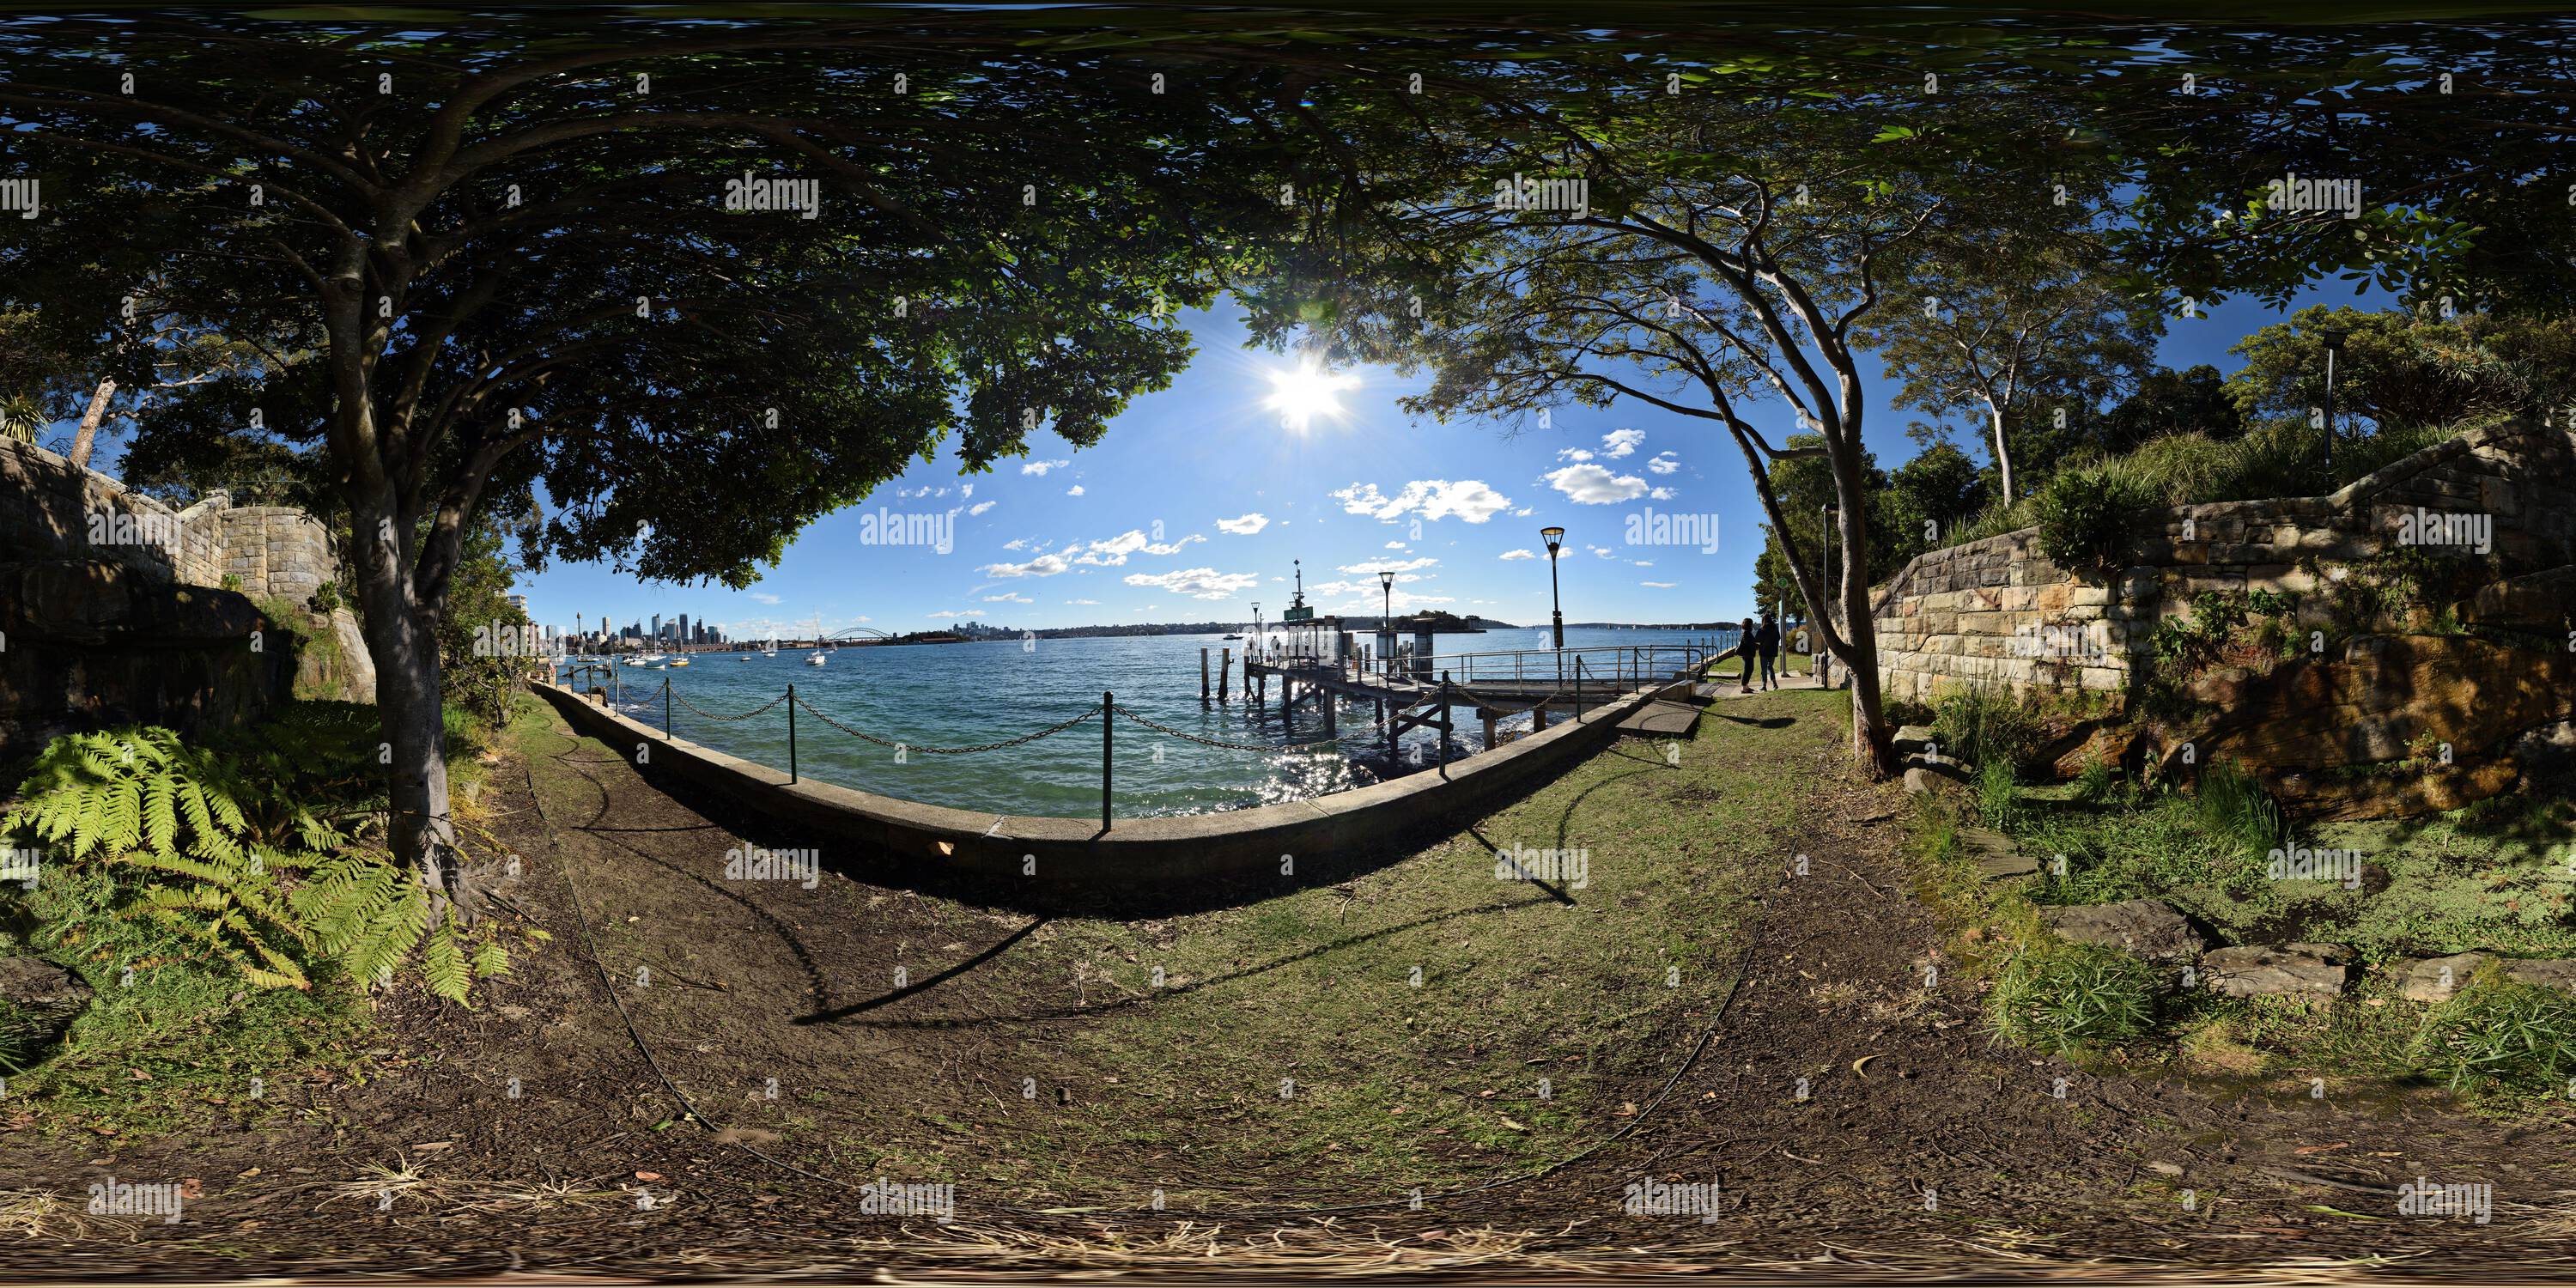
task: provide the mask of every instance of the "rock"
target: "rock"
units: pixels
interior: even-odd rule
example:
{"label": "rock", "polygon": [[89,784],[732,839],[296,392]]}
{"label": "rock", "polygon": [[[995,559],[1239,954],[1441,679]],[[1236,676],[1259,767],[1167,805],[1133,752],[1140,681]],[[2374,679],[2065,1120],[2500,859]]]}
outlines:
{"label": "rock", "polygon": [[[2512,790],[2520,771],[2506,751],[2523,732],[2571,717],[2568,695],[2576,690],[2576,654],[2508,645],[2464,635],[2409,634],[2356,637],[2336,661],[2302,660],[2260,670],[2220,668],[2195,677],[2184,686],[2186,697],[2213,713],[2195,737],[2172,739],[2195,744],[2201,762],[2228,756],[2258,771],[2267,786],[2306,813],[2323,818],[2386,817],[2449,809]],[[2316,771],[2401,762],[2445,743],[2453,765],[2336,781]]]}
{"label": "rock", "polygon": [[2344,990],[2350,969],[2351,953],[2340,946],[2308,943],[2290,943],[2274,945],[2249,945],[2216,949],[2203,958],[2203,967],[2208,986],[2228,996],[2285,995],[2339,996]]}
{"label": "rock", "polygon": [[2161,1175],[2177,1177],[2182,1176],[2186,1170],[2180,1165],[2166,1161],[2156,1160],[2149,1162],[2148,1167]]}
{"label": "rock", "polygon": [[2554,779],[2576,775],[2576,720],[2560,720],[2524,732],[2512,745],[2509,753],[2523,768],[2526,774],[2537,779]]}
{"label": "rock", "polygon": [[2508,978],[2525,983],[2558,989],[2564,991],[2576,992],[2576,960],[2561,959],[2539,960],[2509,960],[2504,963],[2504,972]]}
{"label": "rock", "polygon": [[0,957],[0,1002],[47,1014],[76,1012],[86,1006],[93,996],[93,990],[75,974],[48,961],[32,956]]}
{"label": "rock", "polygon": [[2041,908],[2041,920],[2060,936],[2073,942],[2113,947],[2151,961],[2166,962],[2187,961],[2199,955],[2206,942],[2183,915],[2162,900],[2142,899],[2110,904]]}
{"label": "rock", "polygon": [[1960,827],[1955,836],[1987,880],[2035,874],[2039,869],[2037,862],[2021,852],[2016,842],[2003,834],[1982,828]]}
{"label": "rock", "polygon": [[1909,769],[1921,769],[1929,773],[1950,779],[1955,782],[1966,783],[1970,777],[1970,767],[1962,761],[1945,756],[1936,759],[1928,755],[1919,753],[1906,755],[1903,762]]}
{"label": "rock", "polygon": [[1928,726],[1908,725],[1898,728],[1893,739],[1893,748],[1900,753],[1924,752],[1931,748],[1935,732]]}
{"label": "rock", "polygon": [[1923,795],[1936,792],[1955,791],[1958,785],[1954,778],[1920,766],[1913,766],[1906,769],[1904,775],[1904,790],[1910,795]]}
{"label": "rock", "polygon": [[2454,604],[2453,611],[2461,621],[2469,624],[2556,633],[2565,629],[2571,603],[2576,603],[2576,566],[2565,566],[2480,586],[2473,598]]}
{"label": "rock", "polygon": [[2466,985],[2471,976],[2492,957],[2489,953],[2472,951],[2449,956],[2415,961],[2406,966],[2402,979],[2402,995],[2409,1001],[2436,1003],[2447,1001]]}

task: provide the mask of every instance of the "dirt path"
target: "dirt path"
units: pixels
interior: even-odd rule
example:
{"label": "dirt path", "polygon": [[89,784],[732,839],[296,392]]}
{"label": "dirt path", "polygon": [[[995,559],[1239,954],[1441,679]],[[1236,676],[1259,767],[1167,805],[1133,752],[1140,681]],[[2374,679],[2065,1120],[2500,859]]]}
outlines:
{"label": "dirt path", "polygon": [[[1693,753],[1797,755],[1811,785],[1779,852],[1703,871],[1719,949],[1700,991],[1604,1050],[1528,1032],[1424,1034],[1411,1053],[1355,1051],[1352,1062],[1431,1067],[1383,1090],[1404,1112],[1447,1090],[1519,1134],[1370,1140],[1342,1116],[1245,1126],[1243,1101],[1204,1093],[1219,1053],[1105,1049],[1144,1008],[1088,964],[1173,938],[1176,912],[1082,922],[822,874],[815,884],[716,880],[722,860],[765,824],[661,793],[606,749],[557,729],[494,786],[497,824],[525,862],[507,897],[555,937],[470,1014],[405,998],[386,1004],[384,1053],[360,1081],[325,1071],[282,1090],[283,1107],[142,1143],[9,1133],[7,1192],[81,1194],[94,1179],[200,1178],[204,1196],[181,1224],[53,1220],[43,1242],[0,1243],[0,1264],[17,1276],[278,1271],[744,1273],[896,1265],[963,1275],[1083,1264],[1161,1270],[1644,1272],[1666,1267],[1835,1276],[1940,1270],[2038,1273],[2101,1261],[2258,1267],[2296,1261],[2576,1273],[2576,1182],[2565,1119],[2507,1127],[2461,1115],[2440,1095],[2216,1087],[2098,1075],[1989,1046],[1929,916],[1904,893],[1902,794],[1849,780],[1829,735],[1798,744],[1741,741],[1784,726],[1813,727],[1822,700],[1805,693],[1719,704]],[[1605,753],[1595,790],[1670,770],[1675,810],[1706,810],[1712,834],[1745,830],[1703,763],[1675,766],[1633,741]],[[1261,992],[1283,954],[1212,971],[1189,1026],[1323,999]],[[1538,936],[1578,934],[1572,908],[1627,899],[1593,891],[1557,903],[1517,891],[1446,910]],[[863,1212],[859,1183],[939,1175],[961,1181],[954,1224]],[[2415,1178],[2494,1185],[2493,1223],[2398,1216],[2393,1186]],[[1472,1104],[1492,1068],[1567,1059],[1565,1103]],[[1624,1214],[1631,1185],[1715,1183],[1715,1218]],[[1320,893],[1390,919],[1396,873],[1357,873]],[[1421,1209],[1353,1179],[1411,1168],[1450,1178]],[[1139,1118],[1117,1097],[1177,1093],[1193,1103]],[[1188,1175],[1158,1216],[1138,1191],[1164,1174]],[[1488,984],[1496,1006],[1549,978],[1544,970]],[[1137,1088],[1138,1069],[1185,1070],[1175,1087]],[[1282,945],[1313,938],[1311,918],[1275,928]]]}

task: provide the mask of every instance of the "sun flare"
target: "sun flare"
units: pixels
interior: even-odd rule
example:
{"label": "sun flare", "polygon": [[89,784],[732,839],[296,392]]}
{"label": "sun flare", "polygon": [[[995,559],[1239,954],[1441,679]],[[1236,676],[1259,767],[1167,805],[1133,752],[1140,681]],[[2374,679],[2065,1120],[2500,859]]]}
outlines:
{"label": "sun flare", "polygon": [[1318,419],[1337,418],[1344,412],[1339,395],[1358,386],[1357,377],[1330,372],[1309,358],[1294,367],[1275,369],[1267,373],[1273,389],[1264,406],[1279,413],[1283,427],[1303,433]]}

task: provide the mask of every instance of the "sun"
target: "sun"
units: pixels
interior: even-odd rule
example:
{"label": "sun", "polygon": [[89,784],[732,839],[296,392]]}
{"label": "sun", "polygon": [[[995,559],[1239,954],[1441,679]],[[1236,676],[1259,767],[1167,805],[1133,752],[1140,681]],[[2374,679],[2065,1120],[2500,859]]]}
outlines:
{"label": "sun", "polygon": [[1284,427],[1301,432],[1308,430],[1317,419],[1339,417],[1344,411],[1339,396],[1342,392],[1359,387],[1357,377],[1329,372],[1311,358],[1291,368],[1275,369],[1266,373],[1273,389],[1264,406],[1279,413]]}

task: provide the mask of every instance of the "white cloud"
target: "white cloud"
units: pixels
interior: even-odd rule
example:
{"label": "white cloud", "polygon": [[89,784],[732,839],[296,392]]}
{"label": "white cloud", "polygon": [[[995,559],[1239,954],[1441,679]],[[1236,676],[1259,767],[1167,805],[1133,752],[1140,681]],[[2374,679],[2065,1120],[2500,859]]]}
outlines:
{"label": "white cloud", "polygon": [[1407,543],[1400,541],[1390,541],[1385,544],[1384,549],[1398,551],[1403,551],[1407,549]]}
{"label": "white cloud", "polygon": [[1589,450],[1577,448],[1567,448],[1558,450],[1558,459],[1576,462],[1588,462],[1594,459],[1594,454]]}
{"label": "white cloud", "polygon": [[1267,516],[1258,512],[1252,512],[1233,519],[1219,519],[1215,525],[1223,532],[1236,535],[1253,535],[1263,530],[1270,522]]}
{"label": "white cloud", "polygon": [[764,604],[775,605],[781,602],[781,596],[771,593],[755,592],[750,596],[756,601]]}
{"label": "white cloud", "polygon": [[1024,538],[1016,538],[1004,544],[1002,548],[1006,550],[1019,551],[1028,549],[1028,540]]}
{"label": "white cloud", "polygon": [[1070,563],[1063,556],[1055,554],[1040,554],[1028,562],[1017,564],[989,564],[977,569],[981,575],[996,578],[1043,577],[1057,575],[1068,570]]}
{"label": "white cloud", "polygon": [[1435,565],[1440,561],[1435,557],[1420,557],[1410,560],[1381,563],[1343,566],[1336,569],[1344,574],[1359,575],[1372,575],[1383,570],[1409,572]]}
{"label": "white cloud", "polygon": [[1341,502],[1346,513],[1368,515],[1388,522],[1410,513],[1433,521],[1453,514],[1472,524],[1481,524],[1512,504],[1507,499],[1480,480],[1415,480],[1407,483],[1403,491],[1392,499],[1383,496],[1373,484],[1356,483],[1329,494]]}
{"label": "white cloud", "polygon": [[[1207,540],[1203,535],[1194,534],[1169,543],[1151,543],[1142,530],[1131,530],[1110,540],[1090,542],[1073,562],[1091,566],[1119,566],[1125,564],[1129,555],[1139,553],[1164,556],[1175,554],[1190,544]],[[1074,549],[1074,545],[1067,545],[1067,551]]]}
{"label": "white cloud", "polygon": [[1537,555],[1529,549],[1523,548],[1504,552],[1499,558],[1506,561],[1536,559]]}
{"label": "white cloud", "polygon": [[1659,486],[1652,489],[1648,494],[1650,499],[1660,501],[1669,501],[1675,499],[1677,495],[1675,489]]}
{"label": "white cloud", "polygon": [[968,507],[967,512],[971,517],[979,517],[997,506],[995,501],[987,500]]}
{"label": "white cloud", "polygon": [[1043,476],[1054,469],[1067,466],[1071,463],[1069,459],[1055,459],[1024,462],[1019,468],[1023,475]]}
{"label": "white cloud", "polygon": [[1589,550],[1597,556],[1603,558],[1616,558],[1616,552],[1611,548],[1599,546],[1586,546]]}
{"label": "white cloud", "polygon": [[968,498],[973,496],[975,484],[969,480],[961,485],[962,495]]}
{"label": "white cloud", "polygon": [[1031,604],[1036,602],[1015,592],[1008,592],[1000,595],[988,595],[983,597],[984,602],[1004,602],[1022,604]]}
{"label": "white cloud", "polygon": [[1632,455],[1647,437],[1644,431],[1630,428],[1613,431],[1603,437],[1603,455],[1611,459],[1623,458]]}
{"label": "white cloud", "polygon": [[1076,484],[1067,491],[1066,495],[1076,497],[1085,495],[1085,489],[1081,484]]}
{"label": "white cloud", "polygon": [[1633,566],[1644,567],[1650,567],[1654,566],[1652,560],[1635,560],[1631,562],[1635,565]]}
{"label": "white cloud", "polygon": [[1524,518],[1529,517],[1534,513],[1534,507],[1523,507],[1512,512],[1514,517]]}
{"label": "white cloud", "polygon": [[1063,602],[1069,605],[1075,605],[1096,606],[1100,601],[1086,598],[1072,599]]}
{"label": "white cloud", "polygon": [[1669,475],[1678,471],[1681,466],[1679,459],[1668,450],[1659,453],[1644,464],[1648,470],[1656,475]]}
{"label": "white cloud", "polygon": [[1648,488],[1641,478],[1633,476],[1620,476],[1599,465],[1584,464],[1565,467],[1544,476],[1546,482],[1577,504],[1610,504],[1634,499],[1644,494]]}
{"label": "white cloud", "polygon": [[945,610],[926,614],[929,619],[949,619],[979,617],[986,615],[982,610],[952,611]]}
{"label": "white cloud", "polygon": [[1640,585],[1645,587],[1661,589],[1667,589],[1675,587],[1678,583],[1672,582],[1648,581],[1640,581]]}
{"label": "white cloud", "polygon": [[1158,574],[1130,574],[1124,578],[1125,584],[1156,588],[1205,600],[1228,599],[1258,584],[1258,577],[1252,574],[1220,573],[1212,568],[1201,567]]}

